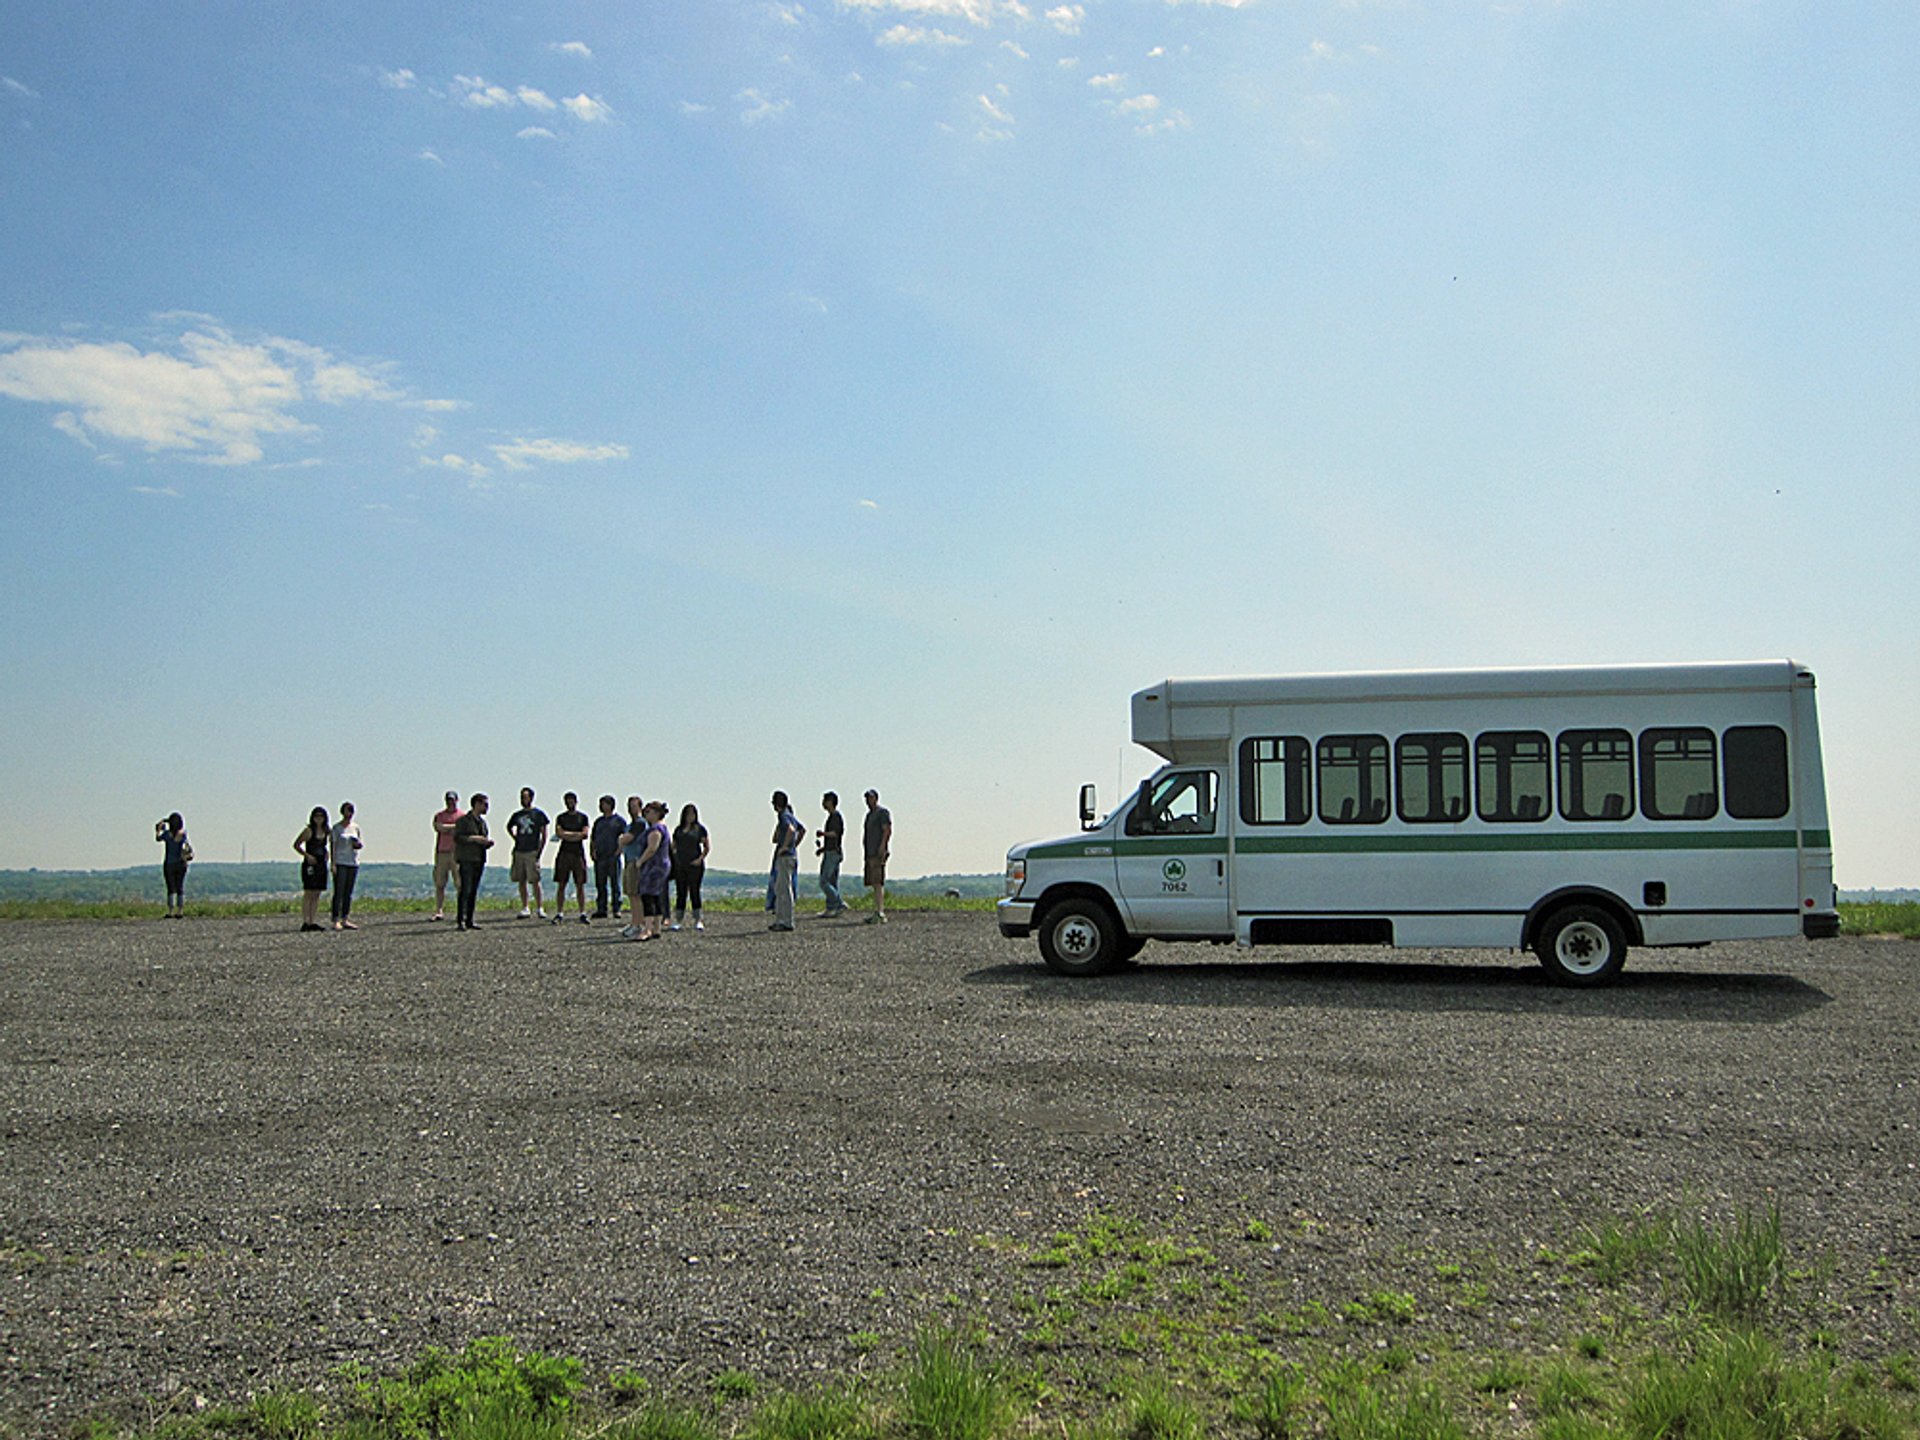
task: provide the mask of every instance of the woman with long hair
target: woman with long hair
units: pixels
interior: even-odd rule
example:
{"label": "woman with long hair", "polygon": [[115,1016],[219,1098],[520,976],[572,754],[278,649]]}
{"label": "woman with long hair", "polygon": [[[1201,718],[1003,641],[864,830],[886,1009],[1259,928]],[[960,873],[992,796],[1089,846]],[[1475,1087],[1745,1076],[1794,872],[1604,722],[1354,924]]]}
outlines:
{"label": "woman with long hair", "polygon": [[672,834],[672,878],[674,890],[674,916],[670,928],[676,932],[682,928],[690,899],[695,931],[703,931],[701,889],[710,843],[707,827],[700,823],[696,805],[689,803],[683,806],[678,826]]}
{"label": "woman with long hair", "polygon": [[320,898],[328,889],[329,869],[329,846],[331,835],[329,815],[325,807],[316,807],[311,811],[308,825],[294,838],[293,849],[301,856],[302,904],[302,932],[318,931],[323,928],[317,921],[317,911]]}
{"label": "woman with long hair", "polygon": [[163,854],[163,875],[166,891],[166,918],[184,918],[184,885],[187,869],[192,859],[192,851],[187,839],[183,817],[176,810],[155,825],[155,840],[165,846]]}

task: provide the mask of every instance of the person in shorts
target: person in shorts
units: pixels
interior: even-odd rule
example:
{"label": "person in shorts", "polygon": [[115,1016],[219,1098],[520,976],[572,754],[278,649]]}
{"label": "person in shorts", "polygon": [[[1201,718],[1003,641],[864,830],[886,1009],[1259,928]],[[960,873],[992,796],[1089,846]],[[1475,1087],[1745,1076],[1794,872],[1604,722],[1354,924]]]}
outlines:
{"label": "person in shorts", "polygon": [[508,819],[508,830],[513,842],[510,877],[518,886],[522,905],[518,918],[529,918],[533,912],[529,907],[529,885],[532,890],[532,902],[541,919],[547,919],[542,895],[540,862],[549,827],[549,817],[533,805],[535,793],[531,787],[523,787],[520,793],[521,808]]}
{"label": "person in shorts", "polygon": [[564,918],[566,887],[569,880],[575,883],[580,923],[589,923],[584,891],[587,875],[586,844],[589,838],[589,819],[578,807],[577,795],[569,791],[564,797],[566,808],[555,820],[554,831],[559,842],[553,872],[556,889],[556,907],[552,921],[557,924]]}
{"label": "person in shorts", "polygon": [[450,790],[445,793],[443,810],[435,814],[432,823],[436,837],[433,868],[433,879],[435,898],[435,911],[430,918],[434,921],[444,920],[444,897],[449,881],[456,879],[456,862],[454,828],[464,812],[460,809],[458,793]]}
{"label": "person in shorts", "polygon": [[879,792],[869,787],[864,796],[868,811],[863,828],[863,847],[864,857],[863,880],[873,897],[874,908],[865,923],[885,923],[887,919],[884,907],[885,875],[893,829],[890,812],[879,804]]}
{"label": "person in shorts", "polygon": [[641,939],[641,869],[648,842],[647,822],[644,817],[642,797],[631,794],[627,799],[628,821],[622,839],[622,887],[628,901],[629,925],[620,931],[624,939]]}

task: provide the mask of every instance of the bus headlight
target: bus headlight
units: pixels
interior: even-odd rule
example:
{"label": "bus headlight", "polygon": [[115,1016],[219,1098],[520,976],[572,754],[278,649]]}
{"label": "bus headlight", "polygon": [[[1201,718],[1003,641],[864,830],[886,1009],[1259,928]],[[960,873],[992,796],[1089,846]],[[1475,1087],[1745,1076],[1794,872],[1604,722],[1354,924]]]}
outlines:
{"label": "bus headlight", "polygon": [[1026,863],[1024,859],[1009,859],[1006,866],[1005,887],[1005,895],[1010,898],[1018,895],[1024,883],[1026,872]]}

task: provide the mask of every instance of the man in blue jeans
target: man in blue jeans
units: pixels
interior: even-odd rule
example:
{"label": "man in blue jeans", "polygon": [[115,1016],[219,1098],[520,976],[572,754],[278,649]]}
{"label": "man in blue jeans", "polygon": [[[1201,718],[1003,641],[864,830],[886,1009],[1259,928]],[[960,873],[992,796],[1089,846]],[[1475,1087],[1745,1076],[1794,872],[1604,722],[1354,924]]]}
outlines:
{"label": "man in blue jeans", "polygon": [[625,823],[616,812],[617,802],[613,795],[602,795],[598,801],[600,813],[593,823],[590,846],[594,866],[598,905],[593,918],[602,919],[621,915],[621,850],[626,828]]}
{"label": "man in blue jeans", "polygon": [[837,793],[829,790],[821,798],[827,816],[817,836],[816,852],[820,860],[819,883],[827,905],[821,918],[835,918],[847,910],[839,888],[839,878],[842,862],[845,821],[838,809]]}

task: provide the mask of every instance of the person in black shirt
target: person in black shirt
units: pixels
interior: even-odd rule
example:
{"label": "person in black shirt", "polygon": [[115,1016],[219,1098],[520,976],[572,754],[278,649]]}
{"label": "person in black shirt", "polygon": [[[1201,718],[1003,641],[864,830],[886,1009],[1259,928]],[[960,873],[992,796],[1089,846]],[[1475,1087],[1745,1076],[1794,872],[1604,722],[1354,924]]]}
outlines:
{"label": "person in black shirt", "polygon": [[598,802],[600,813],[593,823],[590,842],[597,893],[597,904],[593,918],[600,919],[619,916],[621,912],[621,865],[620,852],[626,828],[625,821],[616,813],[617,801],[613,795],[602,795]]}
{"label": "person in black shirt", "polygon": [[836,918],[848,909],[838,886],[843,854],[845,819],[839,811],[837,793],[829,790],[821,798],[827,816],[821,829],[816,832],[816,853],[820,860],[819,883],[827,905],[821,918]]}
{"label": "person in black shirt", "polygon": [[476,927],[474,916],[488,849],[494,844],[484,818],[488,809],[488,796],[478,793],[471,797],[469,810],[454,823],[455,857],[458,874],[456,928],[470,930]]}
{"label": "person in black shirt", "polygon": [[705,931],[702,916],[701,888],[710,843],[707,828],[699,822],[697,806],[690,803],[683,807],[678,826],[671,835],[672,855],[672,877],[675,895],[674,917],[669,929],[681,930],[690,899],[695,931]]}

